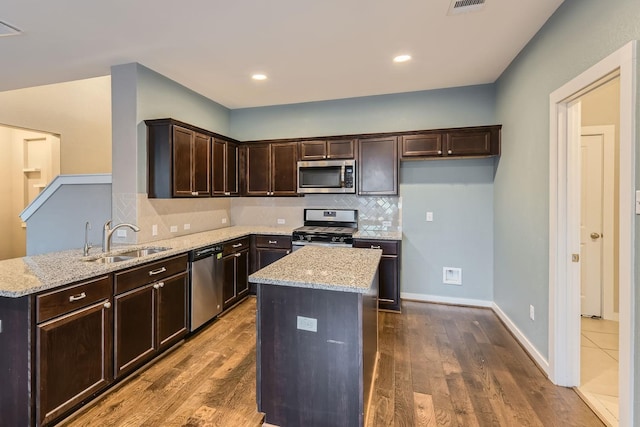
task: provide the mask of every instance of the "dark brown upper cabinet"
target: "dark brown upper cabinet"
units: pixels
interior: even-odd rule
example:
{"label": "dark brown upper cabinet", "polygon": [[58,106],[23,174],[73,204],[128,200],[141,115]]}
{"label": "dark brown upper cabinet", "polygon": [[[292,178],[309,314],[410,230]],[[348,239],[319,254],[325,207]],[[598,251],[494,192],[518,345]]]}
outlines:
{"label": "dark brown upper cabinet", "polygon": [[341,139],[339,140],[325,140],[303,141],[300,142],[300,160],[313,160],[336,159],[355,159],[355,148],[356,144],[354,139]]}
{"label": "dark brown upper cabinet", "polygon": [[401,156],[403,160],[434,158],[443,157],[455,158],[464,157],[486,157],[500,155],[501,137],[500,133],[501,125],[494,126],[461,128],[402,135],[400,144]]}
{"label": "dark brown upper cabinet", "polygon": [[211,196],[211,137],[205,132],[170,119],[146,120],[148,135],[147,139],[148,159],[148,197],[152,198],[207,197]]}
{"label": "dark brown upper cabinet", "polygon": [[394,136],[388,136],[379,138],[364,138],[358,140],[358,150],[359,154],[358,171],[358,195],[398,195],[398,137]]}
{"label": "dark brown upper cabinet", "polygon": [[213,166],[212,171],[212,193],[216,196],[235,196],[239,195],[239,149],[238,144],[217,138],[213,138],[212,147],[213,160],[212,161]]}
{"label": "dark brown upper cabinet", "polygon": [[297,196],[297,170],[298,144],[294,142],[286,142],[282,143],[247,143],[245,156],[246,168],[246,188],[245,195],[250,196]]}

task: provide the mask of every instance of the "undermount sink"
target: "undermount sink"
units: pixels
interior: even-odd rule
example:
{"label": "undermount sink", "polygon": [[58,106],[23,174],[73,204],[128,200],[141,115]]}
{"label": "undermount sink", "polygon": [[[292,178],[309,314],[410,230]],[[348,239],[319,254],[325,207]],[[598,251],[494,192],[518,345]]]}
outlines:
{"label": "undermount sink", "polygon": [[141,248],[121,253],[120,256],[132,257],[136,258],[154,254],[165,251],[169,250],[171,248],[161,247],[149,247],[147,248]]}
{"label": "undermount sink", "polygon": [[172,248],[162,247],[144,247],[119,253],[114,255],[106,256],[102,256],[95,258],[85,259],[82,261],[101,263],[105,264],[114,263],[125,261],[150,255],[169,250]]}

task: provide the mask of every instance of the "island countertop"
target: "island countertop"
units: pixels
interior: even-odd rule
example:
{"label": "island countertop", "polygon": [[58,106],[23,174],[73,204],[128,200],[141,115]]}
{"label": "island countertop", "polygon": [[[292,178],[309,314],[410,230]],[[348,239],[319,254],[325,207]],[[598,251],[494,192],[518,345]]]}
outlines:
{"label": "island countertop", "polygon": [[249,281],[253,283],[319,289],[357,293],[367,293],[371,287],[372,283],[377,271],[382,251],[377,249],[339,248],[334,248],[319,246],[306,246],[298,250],[249,276]]}

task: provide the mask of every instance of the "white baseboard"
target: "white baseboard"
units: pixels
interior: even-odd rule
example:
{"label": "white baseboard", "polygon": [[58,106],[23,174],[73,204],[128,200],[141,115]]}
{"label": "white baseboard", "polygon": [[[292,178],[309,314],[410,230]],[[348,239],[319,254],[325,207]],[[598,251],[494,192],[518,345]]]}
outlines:
{"label": "white baseboard", "polygon": [[548,377],[549,375],[550,369],[548,361],[526,337],[513,322],[500,308],[494,301],[492,304],[492,309],[503,322],[520,343],[528,354],[532,357]]}
{"label": "white baseboard", "polygon": [[492,307],[493,302],[488,300],[483,300],[460,298],[439,296],[426,294],[406,293],[402,292],[401,295],[401,299],[425,302],[442,303],[446,304],[470,306],[490,308]]}

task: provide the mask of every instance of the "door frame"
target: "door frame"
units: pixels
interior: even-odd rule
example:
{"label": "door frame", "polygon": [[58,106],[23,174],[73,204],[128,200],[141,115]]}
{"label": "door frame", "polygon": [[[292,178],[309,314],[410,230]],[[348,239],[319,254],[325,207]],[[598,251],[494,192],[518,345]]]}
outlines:
{"label": "door frame", "polygon": [[[602,215],[602,252],[607,256],[613,258],[614,250],[614,240],[610,237],[614,235],[614,211],[613,206],[615,202],[614,194],[615,188],[615,183],[611,180],[606,180],[603,184],[603,194],[602,203],[604,207]],[[601,135],[603,139],[603,150],[602,154],[603,170],[603,176],[615,176],[615,125],[581,126],[581,136],[590,135]],[[614,303],[613,281],[615,277],[613,259],[602,263],[602,276],[606,284],[607,279],[613,284],[610,286],[603,286],[601,297],[601,315],[603,319],[618,321],[619,319],[618,313],[613,311]]]}
{"label": "door frame", "polygon": [[580,104],[577,98],[602,83],[602,79],[619,72],[620,84],[620,124],[619,241],[619,319],[620,323],[619,346],[619,425],[632,425],[634,418],[633,404],[635,371],[633,354],[634,348],[635,293],[634,289],[635,229],[635,162],[636,58],[637,42],[633,40],[551,93],[550,97],[549,244],[549,377],[556,384],[564,386],[579,386],[580,368],[580,262],[572,262],[572,254],[579,254],[579,193],[576,201],[576,187],[579,191],[580,174],[575,162],[579,153],[580,129]]}

